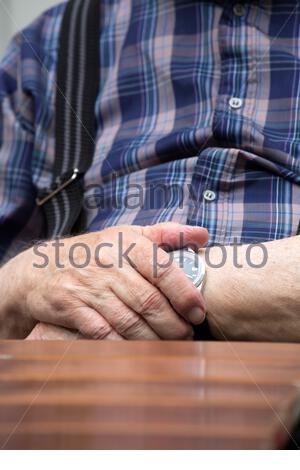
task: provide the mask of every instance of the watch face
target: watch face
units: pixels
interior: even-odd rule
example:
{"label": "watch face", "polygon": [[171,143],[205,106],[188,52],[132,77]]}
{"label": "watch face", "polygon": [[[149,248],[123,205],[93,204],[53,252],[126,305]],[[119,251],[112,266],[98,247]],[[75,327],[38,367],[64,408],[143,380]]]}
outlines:
{"label": "watch face", "polygon": [[199,255],[193,251],[187,251],[189,250],[177,250],[172,253],[173,259],[184,271],[186,275],[193,283],[197,288],[202,283],[205,275],[205,266],[203,261]]}

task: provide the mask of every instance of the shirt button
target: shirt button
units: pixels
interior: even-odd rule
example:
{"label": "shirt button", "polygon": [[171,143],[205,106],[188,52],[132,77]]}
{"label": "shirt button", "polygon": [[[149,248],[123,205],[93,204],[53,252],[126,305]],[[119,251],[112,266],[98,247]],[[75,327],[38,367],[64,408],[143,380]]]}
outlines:
{"label": "shirt button", "polygon": [[245,7],[240,3],[236,3],[233,8],[234,14],[237,16],[244,16],[245,14]]}
{"label": "shirt button", "polygon": [[239,98],[235,97],[231,97],[229,101],[229,106],[233,109],[239,109],[241,108],[243,104],[243,100]]}
{"label": "shirt button", "polygon": [[207,201],[211,202],[215,200],[216,199],[216,195],[214,191],[210,190],[205,190],[203,194],[204,199]]}

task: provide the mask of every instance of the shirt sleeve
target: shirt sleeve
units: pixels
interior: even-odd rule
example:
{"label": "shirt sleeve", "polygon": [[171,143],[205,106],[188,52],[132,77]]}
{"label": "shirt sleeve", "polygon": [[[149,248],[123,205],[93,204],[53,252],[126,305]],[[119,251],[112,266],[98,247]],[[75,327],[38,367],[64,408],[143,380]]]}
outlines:
{"label": "shirt sleeve", "polygon": [[24,249],[34,240],[39,238],[42,232],[42,223],[41,216],[36,209],[35,199],[36,195],[32,180],[32,159],[34,144],[34,106],[32,96],[24,91],[22,85],[22,63],[20,51],[20,38],[16,37],[11,43],[0,64],[0,263],[4,262]]}

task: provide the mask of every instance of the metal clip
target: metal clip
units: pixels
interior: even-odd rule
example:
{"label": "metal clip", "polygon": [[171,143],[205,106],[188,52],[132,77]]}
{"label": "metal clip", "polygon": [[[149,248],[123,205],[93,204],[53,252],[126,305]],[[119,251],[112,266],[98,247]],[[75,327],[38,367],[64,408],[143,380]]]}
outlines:
{"label": "metal clip", "polygon": [[36,199],[36,203],[38,207],[42,206],[58,194],[67,187],[78,177],[79,173],[79,169],[75,168],[71,177],[66,181],[59,186],[49,194],[41,199]]}

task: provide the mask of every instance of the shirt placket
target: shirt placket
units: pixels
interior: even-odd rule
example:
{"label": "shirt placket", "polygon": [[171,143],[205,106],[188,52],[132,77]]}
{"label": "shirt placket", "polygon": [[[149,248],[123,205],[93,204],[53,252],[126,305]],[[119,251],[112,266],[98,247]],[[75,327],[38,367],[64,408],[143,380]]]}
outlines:
{"label": "shirt placket", "polygon": [[[245,3],[228,2],[224,8],[220,19],[219,32],[220,70],[215,72],[220,74],[219,87],[212,127],[213,137],[219,148],[204,149],[199,158],[198,170],[201,174],[201,190],[202,196],[201,209],[198,213],[197,221],[210,229],[212,238],[210,242],[225,244],[231,241],[231,234],[233,223],[237,224],[233,219],[233,212],[231,208],[234,199],[233,194],[234,188],[233,179],[240,148],[251,144],[251,124],[253,116],[257,86],[255,50],[255,44],[256,36],[254,27],[247,25],[248,16],[253,14],[252,7]],[[238,222],[240,226],[235,228],[236,233],[242,233],[243,218]],[[210,167],[211,171],[203,173],[201,168]]]}

